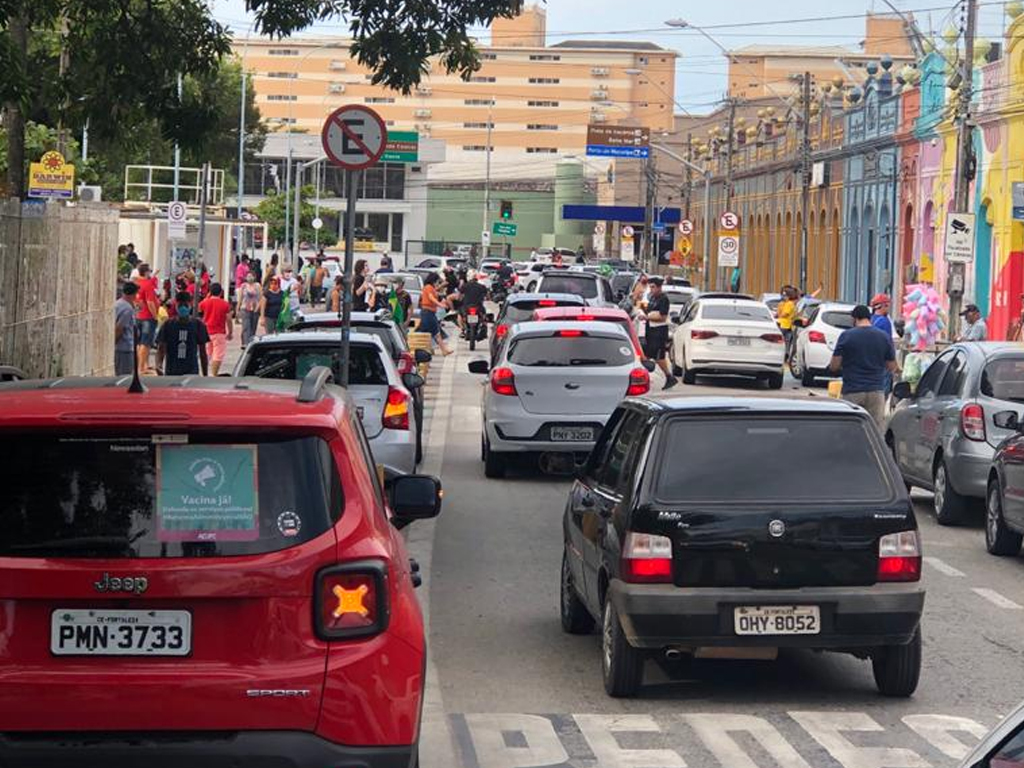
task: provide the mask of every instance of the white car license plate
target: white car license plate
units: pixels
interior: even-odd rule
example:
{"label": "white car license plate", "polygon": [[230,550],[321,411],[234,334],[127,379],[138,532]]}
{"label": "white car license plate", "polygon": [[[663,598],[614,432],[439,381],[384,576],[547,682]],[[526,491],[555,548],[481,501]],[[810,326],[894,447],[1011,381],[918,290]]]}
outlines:
{"label": "white car license plate", "polygon": [[188,611],[172,610],[104,610],[58,609],[51,614],[51,653],[55,655],[94,656],[187,656],[191,653],[191,615]]}
{"label": "white car license plate", "polygon": [[727,344],[729,346],[740,346],[749,347],[751,343],[751,339],[744,337],[728,337]]}
{"label": "white car license plate", "polygon": [[747,606],[734,608],[734,627],[737,635],[811,635],[820,633],[820,610],[818,606]]}
{"label": "white car license plate", "polygon": [[551,427],[551,440],[554,442],[585,442],[594,440],[594,429],[590,427],[556,427]]}
{"label": "white car license plate", "polygon": [[468,314],[467,317],[467,322],[471,325],[475,325],[479,324],[479,316],[474,314]]}

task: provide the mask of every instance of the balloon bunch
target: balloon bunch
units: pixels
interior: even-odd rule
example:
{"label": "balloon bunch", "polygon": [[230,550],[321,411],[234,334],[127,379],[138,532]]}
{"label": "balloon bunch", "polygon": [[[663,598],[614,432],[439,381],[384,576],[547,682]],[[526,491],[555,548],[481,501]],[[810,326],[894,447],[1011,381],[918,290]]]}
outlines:
{"label": "balloon bunch", "polygon": [[923,283],[907,285],[902,311],[906,322],[906,333],[912,349],[922,351],[933,345],[947,325],[947,317],[941,306],[941,297],[933,286]]}

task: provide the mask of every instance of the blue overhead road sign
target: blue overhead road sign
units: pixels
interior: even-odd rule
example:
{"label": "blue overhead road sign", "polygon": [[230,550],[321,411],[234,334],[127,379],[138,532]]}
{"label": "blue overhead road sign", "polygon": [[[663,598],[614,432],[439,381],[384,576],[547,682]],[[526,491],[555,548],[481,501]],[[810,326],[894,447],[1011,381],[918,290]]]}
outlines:
{"label": "blue overhead road sign", "polygon": [[591,156],[641,159],[647,159],[650,155],[650,134],[649,129],[641,127],[597,125],[588,125],[586,155]]}
{"label": "blue overhead road sign", "polygon": [[586,154],[590,156],[642,159],[648,159],[650,155],[650,151],[649,147],[627,147],[617,146],[587,145]]}

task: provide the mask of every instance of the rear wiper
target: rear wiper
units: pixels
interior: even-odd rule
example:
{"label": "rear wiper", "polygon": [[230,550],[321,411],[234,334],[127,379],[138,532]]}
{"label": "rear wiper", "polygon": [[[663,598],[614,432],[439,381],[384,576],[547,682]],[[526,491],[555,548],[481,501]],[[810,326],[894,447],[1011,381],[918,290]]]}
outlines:
{"label": "rear wiper", "polygon": [[284,360],[280,360],[257,370],[254,374],[250,374],[256,377],[264,377],[269,374],[273,373],[286,367],[292,363],[286,359]]}
{"label": "rear wiper", "polygon": [[109,550],[113,549],[128,550],[135,539],[140,537],[138,536],[131,538],[124,536],[87,536],[64,539],[59,539],[27,544],[16,544],[9,547],[12,552],[63,551],[70,551]]}
{"label": "rear wiper", "polygon": [[575,358],[570,360],[570,366],[604,366],[608,364],[606,360],[602,359]]}

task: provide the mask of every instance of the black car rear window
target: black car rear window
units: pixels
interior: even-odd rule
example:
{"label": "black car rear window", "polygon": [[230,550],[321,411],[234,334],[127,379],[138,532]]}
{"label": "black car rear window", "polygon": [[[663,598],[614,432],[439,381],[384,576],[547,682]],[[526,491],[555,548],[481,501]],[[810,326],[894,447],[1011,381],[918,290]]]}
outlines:
{"label": "black car rear window", "polygon": [[238,556],[272,552],[298,545],[325,533],[342,514],[343,502],[336,466],[327,443],[316,436],[279,439],[266,435],[220,433],[216,435],[91,434],[75,435],[5,434],[2,440],[19,447],[0,464],[0,481],[5,492],[0,495],[0,557],[53,558],[169,558]]}
{"label": "black car rear window", "polygon": [[994,398],[1014,402],[1024,402],[1024,357],[1008,357],[991,361],[985,366],[981,383],[981,391],[983,395]]}
{"label": "black car rear window", "polygon": [[[304,378],[314,366],[331,367],[336,378],[340,377],[339,345],[318,344],[302,345],[290,343],[281,345],[261,344],[255,347],[242,375],[263,378],[291,380]],[[351,385],[365,385],[388,386],[387,370],[377,348],[365,345],[351,345],[349,379]]]}
{"label": "black car rear window", "polygon": [[627,365],[635,359],[636,353],[627,339],[617,339],[590,336],[574,337],[553,336],[525,338],[514,341],[509,353],[509,361],[516,365],[527,367],[610,367]]}
{"label": "black car rear window", "polygon": [[672,419],[666,426],[658,453],[664,459],[656,464],[654,495],[660,502],[740,503],[882,503],[892,500],[894,492],[889,473],[867,431],[874,428],[869,422],[853,418],[754,417],[746,415]]}
{"label": "black car rear window", "polygon": [[854,322],[851,311],[824,311],[821,316],[821,320],[826,324],[833,327],[843,329],[848,329],[854,327]]}
{"label": "black car rear window", "polygon": [[562,275],[545,275],[542,280],[541,291],[551,293],[561,293],[580,296],[585,299],[598,298],[597,280],[591,277],[586,277],[581,273]]}

